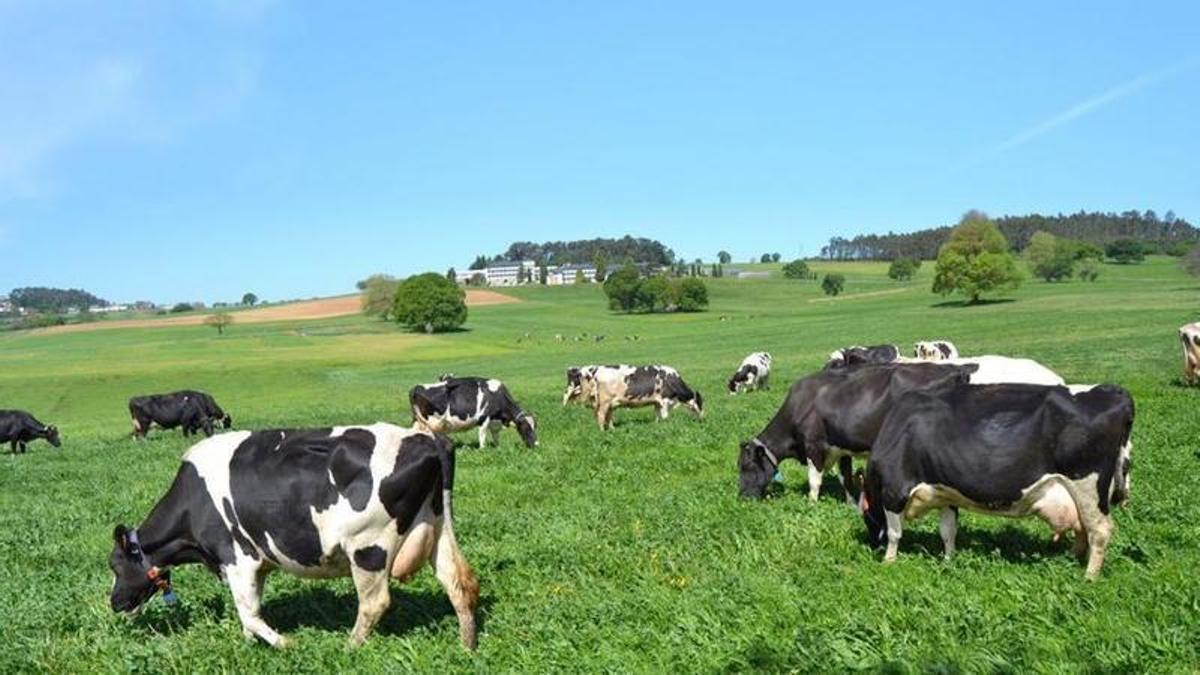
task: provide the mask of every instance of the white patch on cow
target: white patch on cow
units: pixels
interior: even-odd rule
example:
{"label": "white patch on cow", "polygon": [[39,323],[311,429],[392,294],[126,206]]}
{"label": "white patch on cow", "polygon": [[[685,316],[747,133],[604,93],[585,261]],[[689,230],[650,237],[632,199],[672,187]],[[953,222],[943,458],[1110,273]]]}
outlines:
{"label": "white patch on cow", "polygon": [[1070,384],[1065,386],[1072,395],[1076,395],[1090,391],[1100,385],[1096,384]]}
{"label": "white patch on cow", "polygon": [[492,392],[497,392],[502,385],[501,381],[494,379],[489,379],[486,381],[488,390]]}
{"label": "white patch on cow", "polygon": [[975,357],[951,359],[941,362],[953,365],[977,365],[978,369],[970,375],[969,384],[1020,383],[1051,386],[1065,386],[1065,382],[1061,376],[1043,365],[1031,359],[988,355]]}
{"label": "white patch on cow", "polygon": [[808,471],[808,477],[809,499],[814,502],[819,498],[823,477],[823,469],[816,466],[813,461],[810,459],[805,461]]}
{"label": "white patch on cow", "polygon": [[948,560],[952,558],[955,550],[955,545],[958,523],[958,516],[956,511],[950,507],[945,507],[941,510],[939,526],[939,532],[943,540],[944,548],[944,557]]}

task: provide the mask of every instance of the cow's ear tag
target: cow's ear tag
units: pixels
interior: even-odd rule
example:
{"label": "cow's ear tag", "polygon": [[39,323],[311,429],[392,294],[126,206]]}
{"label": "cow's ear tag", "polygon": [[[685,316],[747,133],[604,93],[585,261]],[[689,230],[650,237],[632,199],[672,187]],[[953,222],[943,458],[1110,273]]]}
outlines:
{"label": "cow's ear tag", "polygon": [[783,478],[781,473],[777,470],[774,475],[772,480],[775,482],[783,482]]}
{"label": "cow's ear tag", "polygon": [[163,600],[165,604],[170,605],[174,605],[178,602],[178,598],[172,587],[163,593]]}

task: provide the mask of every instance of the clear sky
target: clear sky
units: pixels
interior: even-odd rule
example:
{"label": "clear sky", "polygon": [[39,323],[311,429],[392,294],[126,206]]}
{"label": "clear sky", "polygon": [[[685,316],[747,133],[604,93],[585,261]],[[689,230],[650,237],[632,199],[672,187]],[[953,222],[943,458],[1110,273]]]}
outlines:
{"label": "clear sky", "polygon": [[738,261],[765,251],[813,255],[830,236],[946,225],[970,207],[995,215],[1151,208],[1200,221],[1200,3],[1060,2],[713,3],[699,2],[396,2],[306,3],[260,0],[125,3],[0,0],[0,291],[27,285],[83,287],[111,300],[235,300],[248,289],[269,300],[344,292],[373,271],[401,275],[468,264],[476,253],[499,253],[512,241],[635,235],[659,238],[689,260],[729,249]]}

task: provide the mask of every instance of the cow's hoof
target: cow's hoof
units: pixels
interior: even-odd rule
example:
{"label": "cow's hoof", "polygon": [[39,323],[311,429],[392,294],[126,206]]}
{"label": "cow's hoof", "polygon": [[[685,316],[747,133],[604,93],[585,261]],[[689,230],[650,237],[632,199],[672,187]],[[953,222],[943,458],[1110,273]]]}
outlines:
{"label": "cow's hoof", "polygon": [[277,649],[287,649],[291,648],[295,646],[295,640],[286,636],[280,635],[275,645],[272,645]]}

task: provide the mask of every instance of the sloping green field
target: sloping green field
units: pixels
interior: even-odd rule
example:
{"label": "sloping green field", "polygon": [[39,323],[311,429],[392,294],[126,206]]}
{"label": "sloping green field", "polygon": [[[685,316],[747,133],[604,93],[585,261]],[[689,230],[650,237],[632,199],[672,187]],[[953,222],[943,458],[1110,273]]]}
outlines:
{"label": "sloping green field", "polygon": [[[816,264],[814,269],[847,274],[846,295],[827,300],[814,282],[712,280],[710,312],[687,315],[622,316],[607,312],[598,287],[517,289],[523,303],[472,308],[466,331],[438,336],[415,335],[367,318],[235,326],[221,338],[209,327],[114,330],[56,335],[0,334],[0,408],[24,408],[62,430],[61,451],[38,442],[23,456],[0,455],[0,670],[230,672],[435,671],[723,671],[728,670],[1195,671],[1200,661],[1200,493],[1197,483],[1197,392],[1181,386],[1177,327],[1195,319],[1200,284],[1161,257],[1136,266],[1105,265],[1096,284],[1029,282],[1005,301],[964,307],[929,294],[930,264],[912,284],[889,281],[881,263]],[[456,531],[483,584],[481,649],[473,656],[459,647],[453,611],[429,572],[393,590],[393,607],[366,647],[350,652],[344,646],[356,612],[352,583],[273,576],[265,594],[265,619],[299,643],[283,653],[244,642],[229,592],[201,567],[181,568],[174,573],[181,604],[171,609],[155,599],[139,619],[114,616],[107,605],[111,579],[106,563],[114,524],[135,525],[167,489],[187,444],[177,432],[156,432],[148,443],[133,443],[125,401],[132,395],[189,387],[212,392],[242,428],[408,421],[406,389],[445,372],[500,377],[539,421],[541,448],[530,452],[508,431],[497,450],[460,449],[455,497]],[[1131,390],[1137,403],[1131,503],[1117,513],[1118,526],[1100,582],[1084,583],[1082,568],[1038,520],[1013,521],[963,514],[956,560],[943,562],[935,517],[906,528],[899,563],[885,567],[865,544],[859,514],[841,502],[833,477],[819,504],[807,502],[803,466],[784,464],[786,491],[771,500],[749,503],[736,498],[736,444],[760,430],[779,405],[790,381],[820,367],[828,353],[841,345],[951,338],[965,354],[991,353],[1035,357],[1074,383],[1115,382]],[[700,422],[679,411],[667,423],[654,423],[650,409],[618,411],[615,431],[601,435],[587,409],[559,407],[566,366],[615,361],[669,363],[705,395],[709,415]],[[745,354],[760,349],[775,355],[774,390],[733,398],[722,385]]]}

